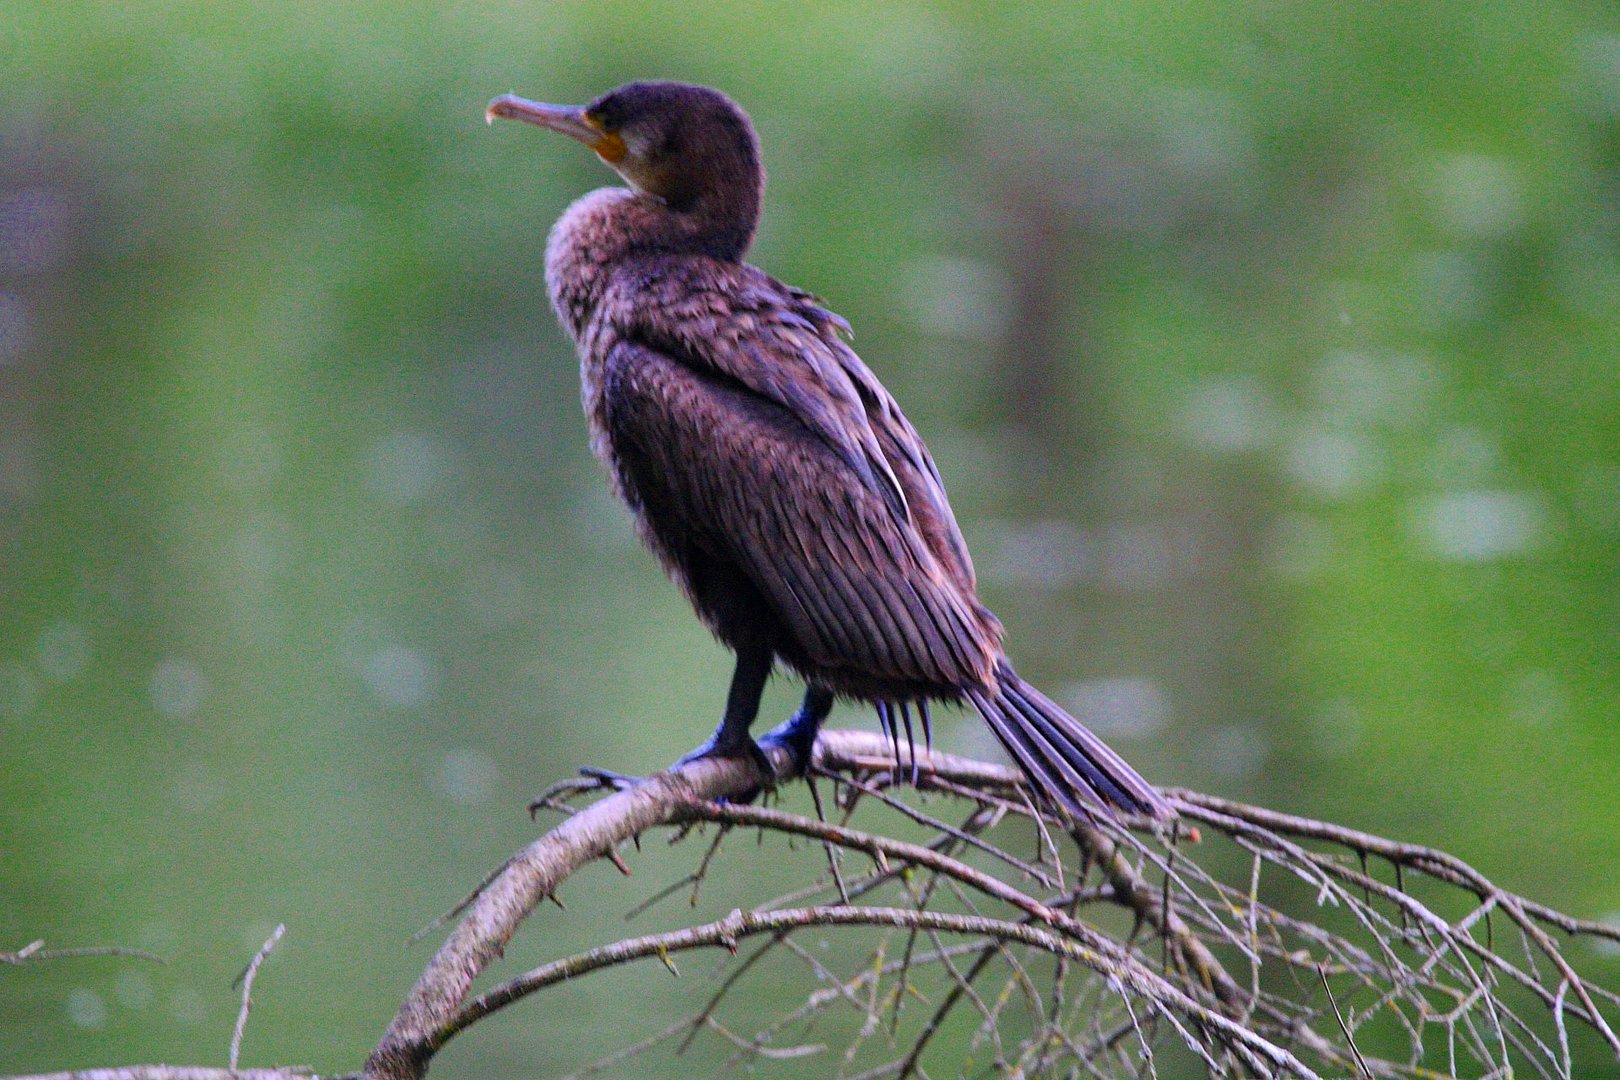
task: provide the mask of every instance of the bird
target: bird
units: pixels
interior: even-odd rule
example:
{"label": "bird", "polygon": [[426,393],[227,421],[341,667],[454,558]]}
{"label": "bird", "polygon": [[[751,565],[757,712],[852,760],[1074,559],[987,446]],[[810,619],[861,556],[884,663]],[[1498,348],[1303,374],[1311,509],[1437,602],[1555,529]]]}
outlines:
{"label": "bird", "polygon": [[763,213],[765,175],[758,137],[745,110],[717,89],[679,82],[639,81],[617,87],[584,106],[552,105],[508,94],[490,101],[485,118],[524,121],[580,141],[626,183],[586,193],[567,208],[552,228],[545,249],[545,281],[557,317],[577,348],[591,445],[635,519],[638,533],[736,663],[720,721],[711,738],[689,756],[752,757],[768,786],[776,780],[767,755],[751,734],[764,688],[779,662],[805,680],[802,703],[762,741],[787,747],[800,774],[806,770],[816,734],[838,698],[873,704],[899,758],[898,731],[904,725],[916,772],[913,708],[931,745],[931,703],[961,704],[981,717],[1041,798],[1060,814],[1096,819],[1119,812],[1167,822],[1175,816],[1170,803],[1105,743],[1017,674],[1003,649],[1003,626],[978,598],[973,565],[931,454],[897,402],[850,346],[850,326],[810,292],[785,284],[744,260]]}

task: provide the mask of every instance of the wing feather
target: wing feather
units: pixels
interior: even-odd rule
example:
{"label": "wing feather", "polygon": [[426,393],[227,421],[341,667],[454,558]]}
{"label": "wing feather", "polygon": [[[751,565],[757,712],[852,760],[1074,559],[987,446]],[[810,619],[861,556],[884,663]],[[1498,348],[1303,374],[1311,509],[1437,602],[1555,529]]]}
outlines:
{"label": "wing feather", "polygon": [[939,560],[912,518],[904,517],[782,402],[640,343],[620,342],[610,352],[606,366],[608,439],[618,451],[645,510],[686,515],[678,524],[683,535],[746,572],[805,654],[818,665],[887,678],[953,685],[982,683],[990,676],[999,645],[999,627]]}
{"label": "wing feather", "polygon": [[659,320],[632,317],[624,336],[696,368],[706,368],[738,382],[752,392],[787,409],[827,445],[868,488],[884,499],[901,519],[909,517],[906,493],[867,417],[863,395],[842,354],[849,351],[835,336],[823,335],[797,305],[790,290],[752,267],[717,262],[684,265],[684,273],[663,267],[628,275],[613,286],[634,291],[621,302],[603,307],[634,313],[659,311]]}

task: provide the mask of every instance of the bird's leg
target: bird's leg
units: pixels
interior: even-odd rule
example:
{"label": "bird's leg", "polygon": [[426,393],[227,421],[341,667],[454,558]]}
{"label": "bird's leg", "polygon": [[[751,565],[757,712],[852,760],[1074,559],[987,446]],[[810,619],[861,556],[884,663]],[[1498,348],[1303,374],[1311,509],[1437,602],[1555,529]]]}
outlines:
{"label": "bird's leg", "polygon": [[748,732],[757,715],[761,698],[774,662],[774,652],[768,647],[746,647],[738,649],[737,662],[722,720],[709,740],[679,760],[677,766],[704,757],[750,757],[760,769],[762,776],[768,785],[774,782],[774,770],[768,757]]}
{"label": "bird's leg", "polygon": [[834,693],[825,687],[812,683],[807,688],[801,705],[791,717],[762,737],[760,741],[762,746],[780,745],[788,750],[794,763],[794,774],[802,776],[808,773],[815,739],[834,702]]}

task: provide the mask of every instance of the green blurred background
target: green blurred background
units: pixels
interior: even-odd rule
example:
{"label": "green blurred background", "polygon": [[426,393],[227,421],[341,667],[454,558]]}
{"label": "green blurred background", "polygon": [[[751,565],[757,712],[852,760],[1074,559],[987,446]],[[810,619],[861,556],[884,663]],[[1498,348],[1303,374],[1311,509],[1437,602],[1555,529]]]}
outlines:
{"label": "green blurred background", "polygon": [[[161,952],[168,966],[94,958],[0,969],[0,1072],[160,1060],[221,1064],[237,1003],[229,983],[278,921],[290,930],[262,974],[243,1061],[355,1068],[429,954],[402,941],[531,836],[526,797],[580,763],[650,771],[700,740],[717,716],[730,664],[638,546],[587,450],[573,357],[545,302],[540,258],[546,230],[570,199],[610,178],[580,147],[517,125],[485,128],[483,103],[501,91],[577,103],[630,78],[677,78],[722,86],[754,114],[772,180],[755,262],[827,299],[933,447],[1019,668],[1109,738],[1148,775],[1451,849],[1510,887],[1588,917],[1620,912],[1620,701],[1620,18],[1610,2],[826,4],[129,4],[7,1],[0,26],[0,946],[119,944]],[[435,1076],[550,1076],[665,1025],[708,993],[706,958],[680,983],[604,976],[481,1026],[445,1051]],[[630,882],[593,868],[517,938],[503,972],[627,931],[621,915],[698,857],[653,844]],[[708,889],[705,911],[807,876],[804,856],[746,843]],[[993,753],[976,725],[947,721],[941,739],[955,749]],[[636,932],[693,916],[679,904],[629,925]],[[768,708],[785,715],[796,687],[780,679]],[[772,1074],[818,1076],[831,1069],[799,1061]]]}

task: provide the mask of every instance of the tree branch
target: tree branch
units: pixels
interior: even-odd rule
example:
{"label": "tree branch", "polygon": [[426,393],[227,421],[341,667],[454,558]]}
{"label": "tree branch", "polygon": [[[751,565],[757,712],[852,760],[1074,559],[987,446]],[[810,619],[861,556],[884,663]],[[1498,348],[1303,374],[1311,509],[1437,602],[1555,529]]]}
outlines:
{"label": "tree branch", "polygon": [[162,1065],[127,1066],[9,1077],[4,1080],[321,1080],[312,1071],[287,1068],[259,1069],[236,1069]]}
{"label": "tree branch", "polygon": [[[850,906],[823,907],[747,912],[738,909],[722,920],[684,930],[630,939],[538,967],[474,999],[448,1020],[432,1050],[437,1050],[448,1038],[486,1016],[543,988],[604,968],[639,959],[703,947],[722,946],[735,954],[738,941],[746,937],[810,926],[880,926],[932,930],[1028,945],[1078,961],[1106,976],[1121,975],[1112,958],[1056,934],[1029,925],[990,918],[905,909]],[[1320,1079],[1291,1053],[1196,1002],[1152,972],[1138,967],[1124,969],[1129,991],[1170,1003],[1197,1021],[1213,1027],[1272,1066],[1286,1069],[1307,1080]]]}
{"label": "tree branch", "polygon": [[[683,822],[699,802],[743,794],[758,783],[752,762],[706,757],[654,776],[637,785],[617,792],[574,814],[512,858],[501,872],[479,892],[462,919],[420,977],[365,1066],[364,1075],[372,1080],[413,1080],[424,1075],[437,1039],[465,998],[474,980],[501,952],[524,919],[542,899],[554,895],[561,882],[586,863],[605,856],[624,841],[652,827]],[[780,772],[792,768],[786,750],[778,748],[771,759]]]}
{"label": "tree branch", "polygon": [[[566,818],[499,868],[455,910],[461,919],[424,970],[356,1080],[420,1080],[444,1043],[491,1014],[567,979],[656,956],[673,969],[671,954],[765,938],[691,1018],[584,1069],[583,1076],[681,1036],[681,1050],[703,1031],[734,1048],[732,1063],[820,1054],[825,1044],[772,1045],[784,1025],[815,1020],[829,1009],[853,1009],[861,1024],[843,1056],[843,1073],[873,1078],[923,1075],[923,1053],[963,1001],[976,1009],[970,1057],[983,1042],[999,1067],[1033,1074],[1137,1075],[1160,1041],[1180,1041],[1211,1073],[1307,1077],[1348,1072],[1391,1080],[1442,1071],[1567,1077],[1575,1071],[1569,1024],[1584,1023],[1620,1061],[1620,1042],[1604,1009],[1620,1015],[1620,995],[1585,978],[1548,932],[1620,941],[1620,929],[1579,920],[1501,890],[1475,869],[1444,852],[1192,792],[1168,793],[1181,818],[1170,830],[1144,821],[1063,821],[1033,807],[1017,770],[942,753],[919,752],[915,793],[971,803],[959,826],[896,786],[905,773],[889,742],[871,733],[828,730],[816,743],[815,772],[837,782],[830,820],[802,816],[771,807],[725,802],[757,784],[751,763],[704,758],[629,786],[604,778],[563,782],[541,802]],[[471,988],[536,906],[593,859],[627,868],[618,847],[652,827],[721,826],[696,870],[674,886],[700,883],[725,831],[740,826],[824,844],[831,867],[809,888],[705,924],[611,943],[542,965],[471,999]],[[791,954],[809,965],[818,985],[799,1006],[749,1038],[729,1017],[728,995],[771,953]],[[808,927],[861,927],[906,934],[899,960],[889,956],[886,934],[852,975],[792,938]],[[304,1071],[135,1066],[22,1080],[288,1080]],[[902,1004],[926,982],[938,991],[923,1027],[901,1018]],[[866,826],[878,817],[933,836],[914,842]],[[1105,932],[1107,908],[1128,914],[1132,930]],[[879,1045],[879,1031],[900,1056],[867,1068]],[[1022,859],[1006,849],[1008,835],[1036,845],[1036,854]],[[1518,937],[1498,944],[1490,926],[1494,911]],[[1372,876],[1368,859],[1391,863],[1395,885]],[[1314,907],[1282,891],[1292,881],[1314,892]],[[0,959],[18,964],[41,956],[36,944]],[[838,848],[871,859],[870,869],[833,857]],[[1080,856],[1066,867],[1057,846],[1067,836]],[[1409,1044],[1406,1058],[1387,1053],[1391,1035]],[[1469,910],[1453,923],[1435,912],[1459,907]],[[919,934],[932,948],[916,955]]]}

